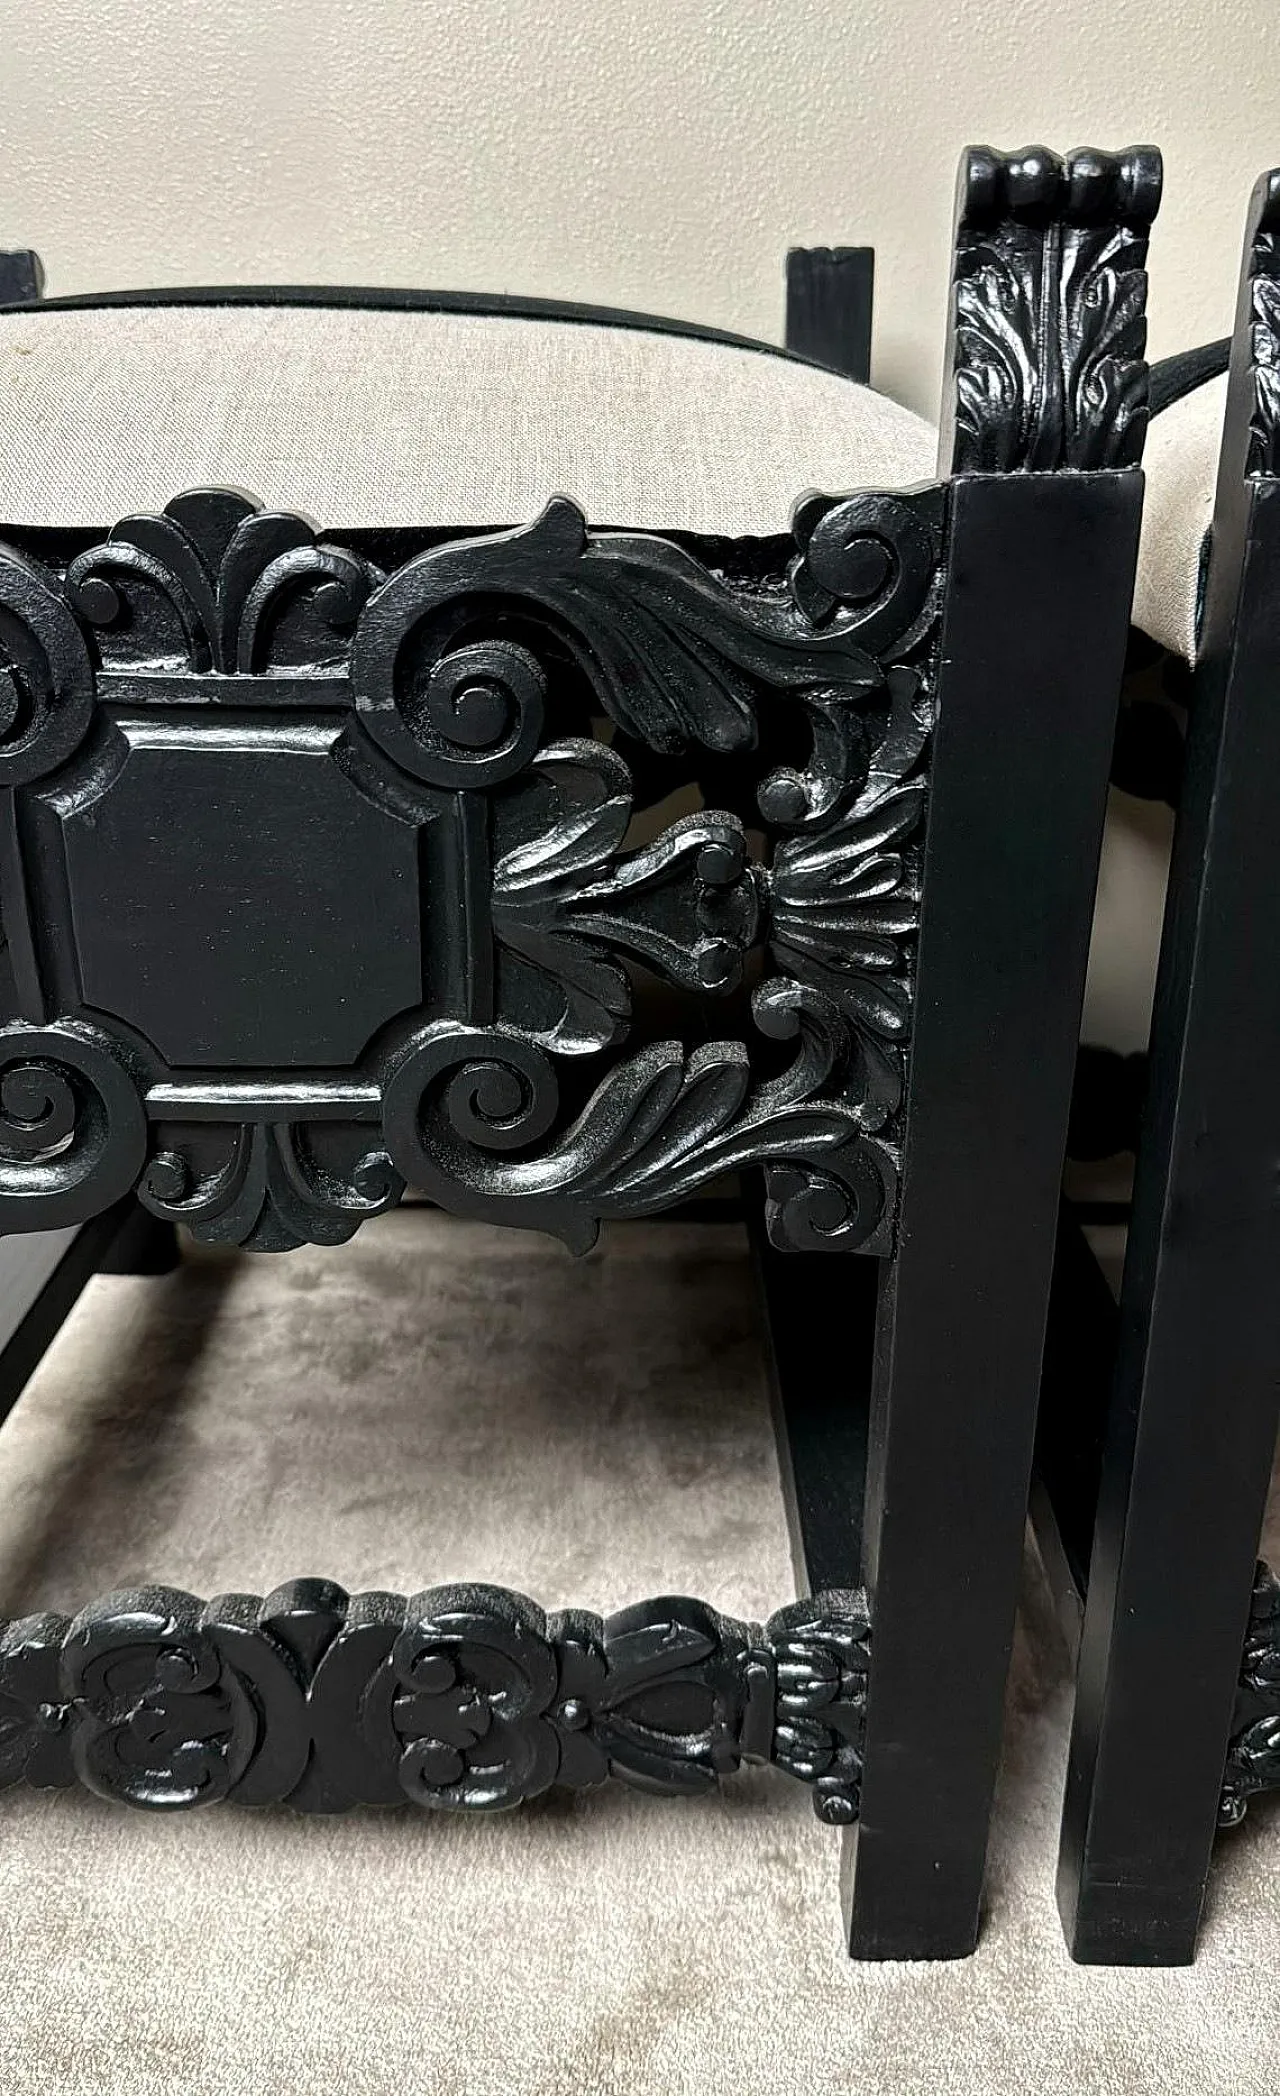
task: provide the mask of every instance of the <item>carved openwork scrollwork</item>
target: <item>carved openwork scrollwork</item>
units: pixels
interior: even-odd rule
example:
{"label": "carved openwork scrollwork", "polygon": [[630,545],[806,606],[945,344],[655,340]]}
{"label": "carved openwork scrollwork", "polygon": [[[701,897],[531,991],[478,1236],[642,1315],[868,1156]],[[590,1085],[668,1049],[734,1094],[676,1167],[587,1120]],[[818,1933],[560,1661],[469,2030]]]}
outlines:
{"label": "carved openwork scrollwork", "polygon": [[837,1826],[857,1818],[871,1636],[862,1592],[826,1593],[786,1606],[761,1626],[733,1620],[687,1597],[640,1603],[605,1620],[581,1610],[548,1617],[526,1597],[494,1586],[450,1585],[406,1599],[382,1592],[351,1597],[330,1582],[304,1579],[261,1599],[233,1594],[202,1604],[186,1592],[156,1587],[104,1596],[72,1620],[48,1614],[0,1625],[0,1783],[60,1787],[77,1782],[113,1801],[156,1810],[184,1809],[222,1800],[327,1811],[368,1803],[482,1811],[515,1806],[555,1785],[582,1788],[615,1777],[651,1792],[694,1795],[712,1790],[745,1762],[772,1763],[810,1788],[819,1817]]}
{"label": "carved openwork scrollwork", "polygon": [[[475,601],[538,613],[580,665],[601,705],[618,726],[654,750],[673,754],[695,746],[722,752],[755,746],[759,691],[802,692],[824,678],[871,689],[876,668],[841,629],[830,634],[806,632],[769,601],[733,592],[681,548],[660,538],[590,533],[577,506],[559,498],[529,528],[438,547],[403,565],[374,595],[359,626],[351,665],[356,701],[373,734],[408,768],[440,785],[489,784],[521,767],[536,746],[537,724],[530,725],[530,691],[516,680],[494,675],[495,699],[506,704],[511,724],[498,752],[447,732],[437,712],[426,720],[431,680]],[[485,724],[498,730],[498,703]]]}
{"label": "carved openwork scrollwork", "polygon": [[[646,1214],[745,1164],[802,1158],[820,1163],[825,1177],[845,1190],[845,1227],[870,1237],[882,1220],[891,1153],[871,1150],[865,1138],[885,1118],[879,1103],[849,1068],[852,1036],[835,1008],[810,987],[779,976],[759,986],[752,1009],[761,1033],[798,1043],[791,1066],[780,1076],[753,1082],[749,1052],[741,1041],[713,1042],[688,1054],[675,1042],[656,1043],[615,1064],[570,1129],[535,1154],[523,1155],[555,1125],[559,1101],[553,1063],[525,1036],[437,1026],[408,1044],[386,1076],[383,1126],[389,1150],[402,1175],[449,1209],[530,1223],[560,1235],[577,1251],[590,1248],[602,1219]],[[874,1153],[884,1157],[883,1170],[868,1182],[863,1160]]]}
{"label": "carved openwork scrollwork", "polygon": [[1138,463],[1147,421],[1145,269],[1149,230],[1160,202],[1161,157],[1150,147],[1114,155],[1083,150],[1064,160],[1039,146],[1011,156],[980,148],[967,153],[961,167],[954,282],[953,463],[956,472],[1095,470]]}
{"label": "carved openwork scrollwork", "polygon": [[758,886],[741,823],[721,813],[689,815],[673,823],[649,846],[623,854],[624,840],[634,811],[631,774],[620,754],[598,741],[570,740],[543,748],[533,765],[534,783],[546,790],[520,795],[499,811],[498,849],[493,872],[492,915],[501,971],[505,966],[528,1033],[561,1054],[587,1052],[610,1044],[624,1035],[632,1006],[629,983],[617,954],[634,956],[664,978],[688,989],[717,992],[737,986],[746,952],[756,943],[759,914]]}
{"label": "carved openwork scrollwork", "polygon": [[933,723],[930,698],[915,670],[903,668],[888,672],[891,703],[888,729],[862,786],[821,830],[780,841],[770,873],[771,952],[779,965],[829,999],[846,1016],[862,1067],[861,1119],[867,1128],[883,1127],[901,1108],[905,1076],[902,1050],[910,1027],[912,977],[903,946],[918,928],[922,883],[919,835],[927,782],[917,769]]}
{"label": "carved openwork scrollwork", "polygon": [[17,548],[0,545],[0,787],[17,785],[55,768],[73,754],[89,729],[94,703],[93,667],[87,642],[61,591],[57,577]]}
{"label": "carved openwork scrollwork", "polygon": [[151,1214],[189,1227],[205,1242],[245,1245],[262,1250],[287,1250],[305,1243],[340,1243],[349,1239],[362,1222],[396,1204],[405,1186],[384,1150],[371,1145],[342,1172],[315,1159],[305,1124],[279,1121],[234,1124],[219,1130],[221,1156],[203,1166],[179,1148],[155,1150],[137,1185],[138,1197]]}
{"label": "carved openwork scrollwork", "polygon": [[[300,521],[211,490],[176,498],[159,517],[130,517],[59,572],[0,548],[0,789],[11,788],[7,892],[19,1017],[0,1035],[0,1223],[33,1228],[88,1215],[134,1186],[146,1207],[212,1241],[267,1249],[340,1241],[413,1184],[455,1210],[547,1228],[584,1247],[605,1217],[650,1213],[745,1165],[766,1167],[770,1224],[780,1243],[886,1249],[891,1241],[909,1036],[947,492],[807,497],[770,566],[628,533],[595,533],[563,498],[526,529],[427,542],[388,573]],[[752,1023],[631,1045],[637,970],[693,997],[722,998],[752,978]],[[704,763],[735,760],[740,811],[703,806],[635,831],[652,758],[672,759],[664,794]],[[593,1087],[564,1079],[563,1058],[614,1051]]]}

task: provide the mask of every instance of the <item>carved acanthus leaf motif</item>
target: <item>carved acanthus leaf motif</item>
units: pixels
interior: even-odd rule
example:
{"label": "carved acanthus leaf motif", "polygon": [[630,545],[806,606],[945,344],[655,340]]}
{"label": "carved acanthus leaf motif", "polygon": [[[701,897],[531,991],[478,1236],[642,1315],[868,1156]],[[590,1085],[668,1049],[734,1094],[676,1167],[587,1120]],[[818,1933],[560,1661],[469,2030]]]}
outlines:
{"label": "carved acanthus leaf motif", "polygon": [[761,1629],[682,1596],[640,1603],[606,1619],[576,1610],[549,1617],[522,1594],[474,1583],[433,1589],[411,1598],[379,1592],[352,1597],[327,1580],[289,1582],[264,1600],[236,1593],[204,1604],[180,1590],[153,1587],[104,1596],[72,1620],[52,1614],[0,1624],[0,1785],[84,1786],[111,1800],[155,1810],[182,1810],[219,1800],[329,1812],[365,1802],[485,1811],[513,1806],[554,1786],[586,1787],[614,1777],[654,1793],[705,1794],[747,1762],[770,1762],[810,1788],[819,1817],[838,1825],[857,1818],[870,1640],[866,1598],[860,1591],[824,1593],[781,1609]]}
{"label": "carved acanthus leaf motif", "polygon": [[1108,469],[1140,461],[1147,417],[1145,266],[1149,230],[1160,201],[1160,155],[1145,147],[1114,155],[1080,151],[1064,161],[1038,146],[1008,157],[978,148],[968,154],[962,170],[954,284],[953,467],[959,473]]}
{"label": "carved acanthus leaf motif", "polygon": [[[184,1147],[181,1133],[171,1131],[171,1140],[152,1157],[138,1183],[138,1198],[153,1215],[184,1224],[200,1241],[274,1251],[293,1249],[304,1243],[336,1244],[348,1240],[363,1221],[394,1206],[405,1186],[383,1149],[366,1145],[343,1173],[314,1156],[305,1125],[282,1121],[223,1124],[211,1135],[207,1128],[184,1131],[188,1142],[201,1137],[203,1156],[198,1163]],[[223,1155],[211,1165],[206,1154],[211,1140],[221,1148]]]}
{"label": "carved acanthus leaf motif", "polygon": [[[169,610],[191,670],[248,675],[268,668],[274,621],[287,602],[306,592],[319,627],[329,631],[331,652],[343,654],[347,643],[339,637],[353,626],[378,572],[346,550],[319,541],[304,520],[292,514],[262,511],[238,494],[203,489],[178,496],[161,515],[137,515],[118,522],[106,542],[75,557],[67,569],[67,589],[74,608],[93,625],[107,630],[129,626],[129,615],[139,593],[150,593]],[[140,640],[144,661],[158,649],[162,660],[172,650],[152,620]]]}
{"label": "carved acanthus leaf motif", "polygon": [[[579,510],[559,499],[528,530],[434,540],[383,581],[363,557],[227,492],[180,495],[160,516],[129,518],[59,575],[19,549],[0,548],[0,783],[25,789],[23,880],[6,885],[14,989],[24,1009],[66,1015],[0,1029],[0,1226],[34,1228],[84,1220],[128,1192],[208,1240],[268,1249],[341,1241],[415,1181],[449,1205],[590,1242],[602,1217],[653,1212],[745,1164],[766,1167],[770,1224],[780,1242],[885,1248],[891,1242],[918,882],[916,847],[947,505],[945,489],[806,498],[796,511],[794,560],[774,545],[708,545],[706,561],[669,539],[588,530]],[[754,1014],[764,1036],[799,1041],[791,1066],[760,1041],[659,1042],[625,1057],[564,1115],[549,1053],[581,1055],[621,1040],[636,966],[694,994],[732,989],[764,937],[783,976],[756,990]],[[624,748],[560,736],[544,745],[546,722],[583,724],[610,714],[649,801],[696,784],[686,763],[665,780],[652,758],[692,746],[735,758],[715,770],[739,816],[702,808],[628,849],[635,794]],[[300,958],[291,1011],[258,1028],[254,1002],[280,995],[281,953]],[[186,947],[209,962],[200,990],[212,1017],[191,1021]],[[754,790],[771,866],[748,856]],[[362,942],[361,910],[385,929],[385,956]],[[241,849],[235,822],[251,806],[255,852]],[[254,918],[256,889],[284,900]],[[742,763],[760,733],[769,755]]]}
{"label": "carved acanthus leaf motif", "polygon": [[880,1127],[897,1113],[902,1101],[913,986],[912,971],[902,943],[918,932],[921,895],[920,851],[914,843],[925,807],[927,779],[916,772],[933,723],[928,694],[914,670],[890,670],[891,708],[889,726],[862,789],[820,829],[778,842],[768,876],[770,951],[777,966],[819,990],[848,1015],[864,1063],[865,1126]]}
{"label": "carved acanthus leaf motif", "polygon": [[1221,1824],[1236,1825],[1245,1817],[1250,1797],[1262,1790],[1280,1787],[1280,1577],[1263,1561],[1257,1565],[1219,1811]]}
{"label": "carved acanthus leaf motif", "polygon": [[875,692],[881,675],[854,618],[818,632],[783,599],[733,588],[669,540],[618,533],[589,533],[581,511],[560,497],[527,529],[445,545],[404,564],[374,593],[360,621],[351,658],[356,701],[368,731],[407,771],[442,786],[489,785],[520,770],[534,752],[541,713],[509,677],[494,680],[497,703],[465,743],[434,690],[457,644],[467,605],[485,604],[491,629],[494,614],[536,620],[577,664],[599,704],[621,729],[657,752],[676,753],[694,745],[723,753],[755,746],[761,695],[823,702]]}
{"label": "carved acanthus leaf motif", "polygon": [[[544,748],[535,762],[536,785],[522,786],[499,815],[499,851],[494,868],[491,913],[496,940],[539,978],[531,985],[525,973],[515,985],[522,1030],[559,1053],[594,1052],[624,1037],[630,1010],[629,979],[613,951],[631,954],[665,979],[692,990],[719,991],[734,987],[757,931],[757,890],[738,819],[713,812],[688,816],[669,826],[650,846],[621,854],[633,810],[630,772],[620,755],[598,741],[570,740]],[[530,1017],[530,1005],[546,1007],[546,1017]]]}
{"label": "carved acanthus leaf motif", "polygon": [[430,1027],[401,1050],[383,1082],[383,1125],[387,1149],[403,1177],[455,1211],[517,1221],[558,1234],[576,1250],[590,1248],[603,1218],[642,1215],[684,1198],[708,1181],[751,1164],[788,1160],[816,1164],[848,1190],[848,1234],[870,1235],[879,1223],[890,1170],[877,1176],[878,1200],[868,1213],[866,1101],[852,1072],[849,1028],[832,1005],[804,984],[777,977],[760,986],[752,998],[756,1025],[768,1036],[799,1041],[791,1066],[781,1076],[754,1082],[746,1044],[716,1041],[688,1053],[676,1042],[658,1042],[613,1065],[571,1127],[540,1150],[535,1147],[555,1124],[559,1089],[550,1059],[523,1035],[445,1026]]}
{"label": "carved acanthus leaf motif", "polygon": [[1236,328],[1236,342],[1246,348],[1248,370],[1232,377],[1232,386],[1242,381],[1249,387],[1249,438],[1245,470],[1251,477],[1280,477],[1280,173],[1273,171],[1260,178],[1251,201],[1250,234],[1244,265],[1241,298],[1247,307],[1248,329]]}
{"label": "carved acanthus leaf motif", "polygon": [[1254,403],[1251,417],[1249,471],[1256,476],[1280,476],[1280,242],[1275,234],[1267,236],[1271,274],[1255,276],[1253,287],[1254,322],[1252,332],[1254,356],[1253,369]]}

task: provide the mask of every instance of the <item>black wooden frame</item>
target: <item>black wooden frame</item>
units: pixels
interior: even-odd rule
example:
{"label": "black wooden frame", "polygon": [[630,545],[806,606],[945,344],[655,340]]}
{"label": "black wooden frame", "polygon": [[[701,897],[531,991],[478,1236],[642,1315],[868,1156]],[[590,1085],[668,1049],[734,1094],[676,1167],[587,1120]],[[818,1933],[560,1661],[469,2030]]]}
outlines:
{"label": "black wooden frame", "polygon": [[[190,494],[108,536],[19,532],[1,556],[0,886],[9,933],[8,1024],[0,1028],[0,1221],[17,1228],[88,1215],[134,1188],[149,1211],[213,1239],[270,1249],[343,1239],[411,1182],[452,1210],[552,1229],[581,1247],[603,1216],[663,1209],[729,1169],[763,1170],[762,1264],[800,1560],[823,1589],[760,1627],[727,1622],[693,1600],[651,1602],[605,1624],[486,1587],[350,1598],[325,1581],[207,1603],[158,1587],[7,1626],[0,1647],[8,1779],[70,1782],[154,1807],[286,1797],[309,1810],[365,1800],[487,1807],[612,1772],[655,1789],[700,1789],[746,1759],[774,1760],[811,1785],[822,1817],[848,1824],[850,1949],[870,1957],[962,1956],[976,1941],[1093,893],[1136,553],[1146,401],[1144,252],[1160,189],[1154,153],[1051,155],[969,153],[960,185],[943,483],[923,490],[804,499],[789,541],[713,541],[593,532],[565,500],[516,533],[348,534],[341,545],[223,493]],[[764,955],[750,1007],[762,1039],[652,1040],[616,1058],[594,1089],[569,1064],[561,1112],[551,1061],[616,1049],[631,1003],[622,951],[684,993],[725,994]],[[280,871],[305,857],[305,835],[280,853],[273,765],[290,814],[310,796],[331,850],[353,787],[360,808],[324,893],[325,945]],[[633,799],[658,796],[682,750],[705,804],[637,849],[626,842]],[[872,1291],[830,1256],[860,1248],[881,1262],[869,1375]],[[825,1306],[836,1347],[820,1366],[806,1301]],[[612,745],[565,733],[591,711],[612,719]],[[231,887],[254,895],[231,929],[209,913]],[[868,1408],[865,1522],[854,1420]],[[837,1485],[817,1510],[815,1448]],[[220,881],[236,807],[235,880]]]}
{"label": "black wooden frame", "polygon": [[[1251,205],[1233,346],[1200,657],[1195,667],[1128,1248],[1118,1315],[1087,1279],[1093,1308],[1075,1320],[1076,1343],[1104,1359],[1113,1327],[1116,1359],[1091,1543],[1084,1544],[1091,1479],[1069,1479],[1060,1458],[1064,1429],[1047,1427],[1059,1450],[1045,1472],[1058,1496],[1057,1532],[1076,1530],[1074,1577],[1087,1580],[1059,1874],[1060,1903],[1072,1954],[1082,1961],[1177,1965],[1193,1958],[1216,1822],[1238,1818],[1251,1791],[1280,1781],[1280,1611],[1274,1578],[1254,1563],[1280,1418],[1280,1218],[1273,1179],[1280,1136],[1272,1069],[1280,1041],[1280,859],[1271,801],[1280,758],[1276,608],[1280,593],[1280,174],[1260,181]],[[1173,1694],[1176,1720],[1157,1721]]]}

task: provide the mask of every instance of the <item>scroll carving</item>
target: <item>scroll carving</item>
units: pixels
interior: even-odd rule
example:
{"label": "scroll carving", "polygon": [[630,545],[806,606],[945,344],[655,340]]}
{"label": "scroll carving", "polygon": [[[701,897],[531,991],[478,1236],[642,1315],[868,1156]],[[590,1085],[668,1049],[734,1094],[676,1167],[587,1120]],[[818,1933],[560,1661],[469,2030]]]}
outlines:
{"label": "scroll carving", "polygon": [[128,1193],[146,1162],[146,1118],[136,1078],[116,1045],[103,1032],[79,1022],[59,1022],[44,1028],[17,1023],[0,1028],[0,1230],[24,1227],[33,1202],[38,1202],[44,1228],[85,1221]]}
{"label": "scroll carving", "polygon": [[578,1610],[548,1617],[527,1597],[489,1585],[452,1585],[405,1598],[380,1592],[351,1597],[330,1581],[301,1580],[265,1598],[230,1594],[203,1604],[183,1591],[154,1587],[104,1596],[72,1619],[48,1614],[0,1625],[0,1785],[83,1786],[112,1801],[165,1812],[223,1801],[327,1812],[368,1803],[479,1811],[513,1807],[557,1785],[582,1789],[616,1778],[650,1792],[695,1796],[712,1790],[747,1762],[771,1763],[810,1789],[819,1817],[837,1826],[857,1818],[871,1635],[862,1592],[827,1593],[785,1606],[761,1626],[726,1618],[696,1599],[668,1598],[638,1604],[606,1619]]}
{"label": "scroll carving", "polygon": [[[495,936],[506,953],[522,963],[512,1004],[543,1005],[550,985],[557,993],[542,1024],[524,1025],[533,1036],[560,1053],[588,1052],[611,1044],[625,1033],[631,1002],[627,977],[614,952],[635,956],[664,978],[690,990],[721,992],[740,982],[744,957],[756,941],[759,912],[757,886],[741,824],[732,815],[691,815],[667,827],[651,846],[623,855],[622,845],[633,814],[632,782],[624,759],[602,742],[575,740],[547,746],[533,766],[548,791],[525,814],[523,796],[500,835],[506,845],[494,865],[492,908]],[[526,979],[530,969],[542,980],[542,996]]]}
{"label": "scroll carving", "polygon": [[313,1136],[303,1123],[281,1121],[232,1124],[217,1131],[220,1156],[207,1163],[178,1148],[157,1148],[137,1184],[138,1199],[156,1217],[186,1225],[205,1242],[243,1245],[260,1250],[289,1250],[306,1243],[346,1242],[363,1221],[395,1205],[405,1187],[384,1149],[370,1145],[342,1172],[314,1157]]}
{"label": "scroll carving", "polygon": [[244,497],[229,491],[201,490],[176,497],[159,516],[138,515],[119,522],[105,543],[74,558],[66,571],[66,589],[71,608],[100,633],[109,659],[116,645],[124,658],[163,660],[176,636],[189,670],[247,674],[270,667],[275,625],[288,602],[304,592],[311,598],[318,628],[337,650],[355,621],[378,571],[346,550],[321,542],[302,519],[287,513],[262,511]]}
{"label": "scroll carving", "polygon": [[69,758],[87,733],[94,705],[94,679],[89,647],[53,573],[17,548],[0,545],[0,787],[16,785],[37,777]]}
{"label": "scroll carving", "polygon": [[[806,985],[775,977],[755,992],[752,1012],[762,1034],[799,1041],[791,1066],[779,1077],[753,1083],[748,1049],[738,1041],[713,1042],[688,1054],[675,1042],[657,1043],[614,1065],[571,1128],[547,1147],[524,1157],[555,1124],[559,1102],[555,1068],[542,1050],[521,1035],[437,1027],[411,1043],[386,1077],[383,1123],[390,1153],[402,1175],[451,1210],[531,1223],[559,1235],[579,1252],[593,1244],[601,1219],[646,1214],[745,1164],[802,1158],[821,1162],[825,1176],[844,1191],[846,1227],[870,1238],[882,1220],[893,1167],[889,1151],[872,1152],[863,1133],[881,1117],[849,1068],[851,1034],[834,1006]],[[866,1170],[871,1154],[884,1157],[882,1173]]]}

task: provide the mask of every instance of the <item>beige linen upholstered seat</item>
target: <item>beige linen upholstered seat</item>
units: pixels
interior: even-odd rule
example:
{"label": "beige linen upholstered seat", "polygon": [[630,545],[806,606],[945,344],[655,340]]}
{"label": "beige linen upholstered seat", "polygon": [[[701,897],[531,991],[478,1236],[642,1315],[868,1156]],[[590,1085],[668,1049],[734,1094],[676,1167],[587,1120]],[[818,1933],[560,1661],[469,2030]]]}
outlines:
{"label": "beige linen upholstered seat", "polygon": [[487,313],[330,306],[165,304],[31,308],[0,313],[0,519],[26,525],[103,525],[203,484],[238,487],[266,506],[300,511],[328,528],[524,523],[555,493],[570,493],[594,523],[746,536],[785,531],[794,501],[809,488],[894,487],[933,477],[938,439],[931,424],[877,392],[780,352],[652,329]]}
{"label": "beige linen upholstered seat", "polygon": [[1146,491],[1134,605],[1134,623],[1164,647],[1189,662],[1194,660],[1198,635],[1197,624],[1208,530],[1211,522],[1227,388],[1226,374],[1196,387],[1152,419],[1145,450]]}

